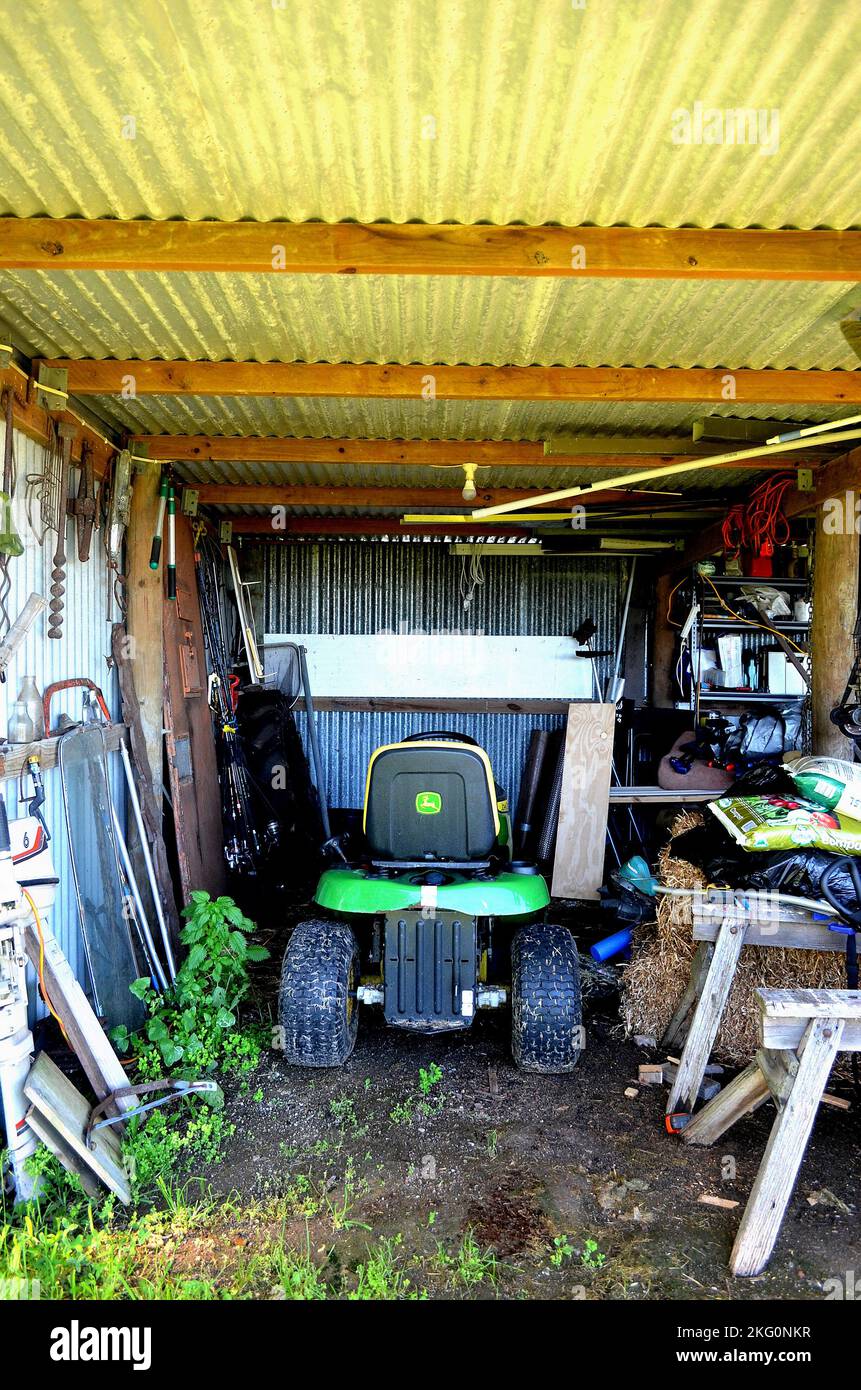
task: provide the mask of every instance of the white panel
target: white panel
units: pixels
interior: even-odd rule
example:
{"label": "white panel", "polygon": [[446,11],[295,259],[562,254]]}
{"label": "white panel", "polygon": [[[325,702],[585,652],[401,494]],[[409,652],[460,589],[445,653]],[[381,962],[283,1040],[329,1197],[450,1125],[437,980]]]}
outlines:
{"label": "white panel", "polygon": [[264,656],[278,646],[292,641],[307,648],[310,682],[315,697],[554,699],[590,698],[592,680],[589,660],[575,655],[576,644],[570,636],[496,636],[404,634],[379,634],[367,635],[298,634],[294,636],[265,635]]}

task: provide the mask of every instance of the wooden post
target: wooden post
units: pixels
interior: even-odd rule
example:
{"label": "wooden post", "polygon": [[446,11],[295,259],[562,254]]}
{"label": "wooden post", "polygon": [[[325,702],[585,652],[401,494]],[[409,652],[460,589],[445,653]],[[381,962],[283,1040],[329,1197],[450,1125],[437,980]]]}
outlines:
{"label": "wooden post", "polygon": [[817,509],[814,560],[814,600],[811,631],[813,752],[818,755],[852,759],[852,745],[830,720],[830,711],[838,703],[843,692],[852,662],[851,637],[858,613],[859,536],[855,512],[855,497],[861,490],[861,463],[859,459],[857,491],[829,500]]}
{"label": "wooden post", "polygon": [[129,657],[133,662],[134,680],[153,788],[160,788],[163,780],[162,762],[163,714],[163,640],[162,623],[163,577],[161,570],[154,571],[149,568],[150,547],[157,520],[159,482],[163,465],[154,461],[140,463],[134,480],[127,537],[127,589],[128,597],[127,630],[130,641]]}
{"label": "wooden post", "polygon": [[655,606],[652,671],[652,703],[655,708],[672,708],[676,697],[673,688],[675,660],[675,631],[666,619],[671,590],[678,581],[676,576],[663,575],[657,579],[655,590]]}

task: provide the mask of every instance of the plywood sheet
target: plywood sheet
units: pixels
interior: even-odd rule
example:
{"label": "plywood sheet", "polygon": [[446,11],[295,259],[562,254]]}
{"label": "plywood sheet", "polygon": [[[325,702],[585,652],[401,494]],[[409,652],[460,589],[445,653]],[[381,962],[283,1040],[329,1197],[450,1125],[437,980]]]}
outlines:
{"label": "plywood sheet", "polygon": [[603,873],[616,705],[584,702],[570,705],[566,730],[562,788],[552,886],[553,897],[598,899]]}

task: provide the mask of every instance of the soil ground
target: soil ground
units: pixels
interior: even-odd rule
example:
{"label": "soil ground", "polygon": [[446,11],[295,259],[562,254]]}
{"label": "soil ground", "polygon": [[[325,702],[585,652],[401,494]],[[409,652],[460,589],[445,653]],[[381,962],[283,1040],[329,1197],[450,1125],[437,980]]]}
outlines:
{"label": "soil ground", "polygon": [[[428,1296],[451,1296],[452,1282],[439,1262],[440,1248],[454,1252],[470,1230],[479,1249],[496,1255],[495,1275],[454,1296],[522,1298],[689,1299],[823,1299],[825,1281],[861,1268],[861,1227],[858,1216],[861,1133],[857,1112],[822,1107],[769,1269],[759,1278],[733,1281],[726,1269],[733,1238],[774,1118],[770,1105],[736,1126],[714,1150],[688,1149],[664,1128],[665,1087],[637,1085],[638,1064],[653,1056],[620,1037],[615,1000],[605,997],[587,1018],[588,1043],[577,1071],[567,1076],[545,1077],[518,1072],[510,1059],[507,1014],[480,1013],[471,1031],[426,1037],[386,1029],[376,1011],[364,1009],[355,1053],[341,1070],[293,1070],[272,1050],[248,1083],[236,1083],[227,1091],[227,1116],[236,1127],[222,1160],[204,1175],[215,1193],[238,1196],[241,1202],[280,1197],[310,1176],[316,1190],[332,1193],[330,1207],[296,1223],[295,1240],[306,1241],[325,1270],[353,1268],[373,1243],[390,1238]],[[442,1074],[422,1107],[418,1073],[436,1063]],[[731,1211],[700,1203],[704,1193],[737,1201]],[[272,942],[274,968],[283,944]]]}

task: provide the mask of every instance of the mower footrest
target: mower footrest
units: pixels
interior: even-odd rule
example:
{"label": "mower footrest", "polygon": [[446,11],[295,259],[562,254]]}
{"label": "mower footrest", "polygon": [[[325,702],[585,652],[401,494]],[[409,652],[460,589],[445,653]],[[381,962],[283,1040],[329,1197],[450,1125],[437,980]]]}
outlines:
{"label": "mower footrest", "polygon": [[451,912],[437,912],[431,917],[414,910],[385,916],[384,974],[385,990],[384,1015],[390,1025],[431,1031],[468,1027],[472,1023],[476,1006],[476,928],[474,919]]}

